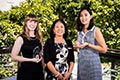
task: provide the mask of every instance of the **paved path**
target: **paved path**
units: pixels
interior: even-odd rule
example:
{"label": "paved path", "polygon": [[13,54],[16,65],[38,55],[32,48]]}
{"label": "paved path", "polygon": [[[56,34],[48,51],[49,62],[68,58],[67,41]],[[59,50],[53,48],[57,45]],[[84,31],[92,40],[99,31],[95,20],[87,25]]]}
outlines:
{"label": "paved path", "polygon": [[0,80],[16,80],[16,76],[13,76],[8,78],[2,79]]}

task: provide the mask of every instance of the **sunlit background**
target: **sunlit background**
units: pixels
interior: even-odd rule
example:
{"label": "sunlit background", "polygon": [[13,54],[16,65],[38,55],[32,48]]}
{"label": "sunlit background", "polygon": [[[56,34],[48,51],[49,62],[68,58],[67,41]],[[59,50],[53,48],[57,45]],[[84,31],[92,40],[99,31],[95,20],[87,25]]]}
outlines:
{"label": "sunlit background", "polygon": [[19,6],[20,2],[26,1],[24,0],[0,0],[0,10],[2,11],[6,11],[10,9],[12,5],[13,6]]}

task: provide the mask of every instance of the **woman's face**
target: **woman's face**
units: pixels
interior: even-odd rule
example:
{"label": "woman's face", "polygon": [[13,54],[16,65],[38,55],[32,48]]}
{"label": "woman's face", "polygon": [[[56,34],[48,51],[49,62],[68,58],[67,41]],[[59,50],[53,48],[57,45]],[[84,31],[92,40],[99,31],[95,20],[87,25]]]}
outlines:
{"label": "woman's face", "polygon": [[80,16],[80,20],[83,25],[88,25],[92,17],[88,11],[87,10],[83,10],[82,12],[81,10]]}
{"label": "woman's face", "polygon": [[38,21],[37,23],[37,21],[29,20],[28,20],[26,24],[28,28],[30,31],[34,31],[36,29]]}
{"label": "woman's face", "polygon": [[55,36],[63,36],[65,32],[65,27],[59,20],[55,25],[55,26],[53,30],[53,31],[55,34]]}

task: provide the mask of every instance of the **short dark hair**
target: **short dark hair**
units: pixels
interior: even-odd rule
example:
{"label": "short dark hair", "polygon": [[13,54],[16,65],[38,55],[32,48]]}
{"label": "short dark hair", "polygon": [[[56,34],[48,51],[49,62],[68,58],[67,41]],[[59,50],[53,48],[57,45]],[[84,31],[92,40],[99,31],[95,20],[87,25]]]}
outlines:
{"label": "short dark hair", "polygon": [[54,32],[53,31],[54,28],[56,23],[59,22],[60,22],[64,25],[65,29],[65,32],[63,36],[65,40],[66,39],[68,34],[68,28],[67,28],[65,23],[62,19],[58,19],[54,21],[50,30],[50,38],[54,38],[55,36]]}
{"label": "short dark hair", "polygon": [[[92,14],[92,12],[89,6],[83,6],[79,12],[77,20],[77,29],[78,31],[82,31],[82,30],[84,26],[81,22],[80,19],[80,15],[83,10],[87,10],[91,16]],[[94,26],[94,22],[93,17],[90,21],[90,23],[88,27],[88,31],[89,30]]]}

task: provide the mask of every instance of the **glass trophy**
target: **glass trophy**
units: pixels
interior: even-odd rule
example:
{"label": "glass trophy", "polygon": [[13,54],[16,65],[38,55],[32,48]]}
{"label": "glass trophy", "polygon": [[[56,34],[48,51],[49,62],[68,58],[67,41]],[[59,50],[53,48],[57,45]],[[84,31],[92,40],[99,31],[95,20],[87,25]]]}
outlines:
{"label": "glass trophy", "polygon": [[40,46],[38,46],[34,48],[33,53],[33,58],[39,58],[39,60],[42,56],[41,51],[39,47]]}

